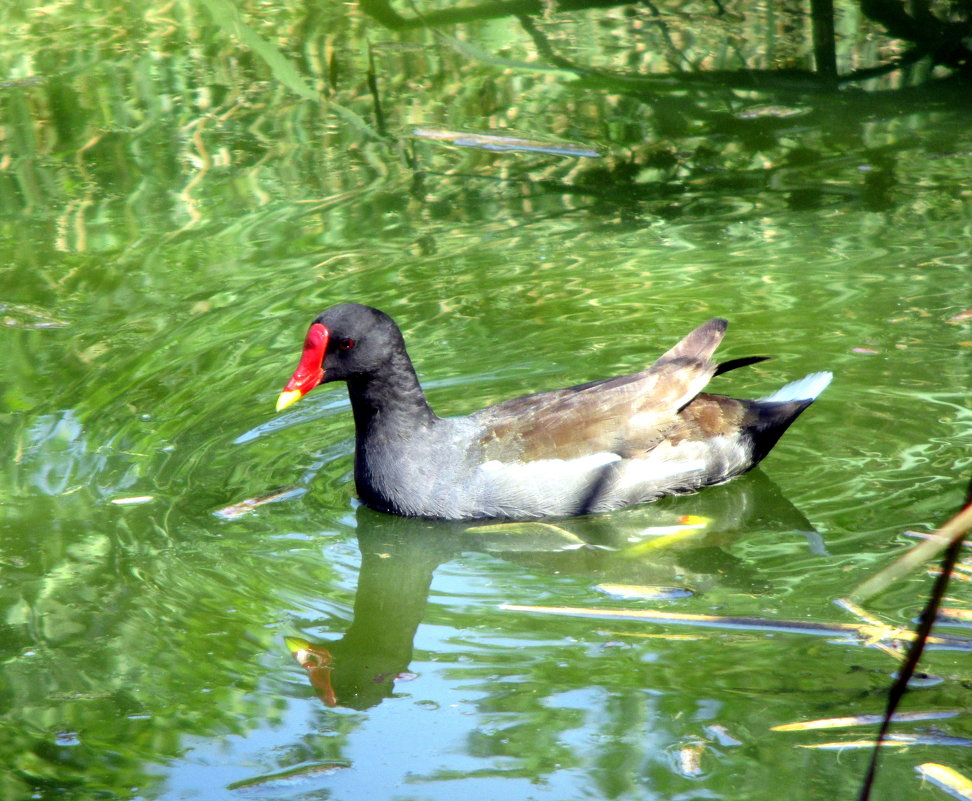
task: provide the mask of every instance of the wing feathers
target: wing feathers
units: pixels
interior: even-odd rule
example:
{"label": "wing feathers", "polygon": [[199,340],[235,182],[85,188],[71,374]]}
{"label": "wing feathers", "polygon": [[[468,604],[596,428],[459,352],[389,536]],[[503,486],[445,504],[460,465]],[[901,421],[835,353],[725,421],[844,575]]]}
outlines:
{"label": "wing feathers", "polygon": [[695,329],[672,348],[660,357],[655,363],[657,365],[669,360],[682,358],[701,361],[707,361],[712,355],[722,340],[728,328],[728,321],[721,318],[713,318]]}
{"label": "wing feathers", "polygon": [[492,459],[526,461],[542,459],[568,459],[594,452],[610,452],[627,456],[651,450],[676,423],[678,413],[698,395],[719,368],[710,359],[725,334],[728,323],[720,318],[714,318],[695,329],[649,367],[641,372],[604,381],[597,381],[567,389],[521,397],[482,410],[486,430],[481,440],[485,456]]}

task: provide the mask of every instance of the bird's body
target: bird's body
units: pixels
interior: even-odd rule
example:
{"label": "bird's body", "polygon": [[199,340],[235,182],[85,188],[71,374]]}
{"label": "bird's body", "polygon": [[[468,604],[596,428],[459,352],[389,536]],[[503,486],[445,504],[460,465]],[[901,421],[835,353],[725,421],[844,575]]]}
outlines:
{"label": "bird's body", "polygon": [[399,515],[449,519],[561,516],[605,511],[726,481],[758,464],[792,422],[830,382],[830,373],[814,373],[762,400],[741,400],[701,392],[713,375],[763,359],[739,359],[720,366],[709,360],[728,326],[721,318],[708,321],[640,373],[514,398],[462,417],[442,418],[433,413],[424,396],[396,324],[380,311],[356,304],[340,304],[321,314],[310,328],[301,363],[281,397],[278,409],[288,405],[321,381],[346,380],[356,426],[355,481],[360,499],[370,507]]}

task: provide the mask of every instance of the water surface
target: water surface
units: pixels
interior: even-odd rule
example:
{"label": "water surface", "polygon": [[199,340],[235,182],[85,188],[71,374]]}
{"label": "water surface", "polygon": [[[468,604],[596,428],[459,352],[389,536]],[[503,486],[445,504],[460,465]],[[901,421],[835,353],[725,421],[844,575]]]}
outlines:
{"label": "water surface", "polygon": [[[866,736],[860,731],[780,733],[770,727],[797,720],[880,712],[896,662],[885,653],[820,636],[549,616],[503,608],[507,605],[642,609],[825,623],[852,620],[832,603],[910,545],[905,529],[930,530],[957,509],[970,468],[969,347],[972,139],[968,103],[944,87],[908,94],[920,72],[837,94],[654,92],[540,67],[535,39],[501,19],[444,30],[476,46],[473,55],[422,29],[391,33],[358,9],[245,4],[243,34],[231,33],[220,2],[139,8],[93,3],[53,18],[40,7],[5,11],[0,155],[2,436],[9,450],[0,479],[1,739],[3,798],[665,799],[852,798],[868,754],[802,747]],[[756,473],[697,495],[561,524],[590,548],[469,535],[462,526],[396,519],[358,507],[351,482],[352,422],[342,387],[321,389],[279,416],[272,403],[295,365],[305,327],[327,305],[351,299],[378,306],[399,320],[434,409],[456,415],[514,395],[639,369],[710,315],[731,319],[723,356],[772,355],[774,360],[719,378],[718,392],[759,397],[810,371],[833,370],[836,379]],[[649,17],[616,9],[549,20],[544,32],[572,58],[606,69],[666,70],[666,61],[632,44],[632,31],[659,31]],[[924,667],[943,681],[913,691],[908,710],[968,709],[966,653],[938,649]],[[880,782],[925,797],[913,767],[929,760],[970,772],[965,748],[935,742],[885,754]],[[918,573],[868,606],[892,624],[909,626],[931,579]],[[640,557],[624,551],[689,513],[712,521],[700,535]],[[529,139],[540,149],[501,151],[414,135],[422,127]],[[597,589],[603,583],[674,586],[692,594],[669,601],[618,600]],[[328,651],[334,667],[310,673],[288,651],[291,637]],[[903,732],[967,738],[969,716],[901,726]],[[724,23],[699,16],[685,52],[712,52]],[[871,28],[841,39],[840,63],[875,57]],[[369,42],[383,106],[382,134],[366,79]],[[774,60],[764,39],[740,44],[752,67]],[[238,516],[217,513],[249,499],[280,496]],[[969,606],[969,592],[958,584],[952,605]]]}

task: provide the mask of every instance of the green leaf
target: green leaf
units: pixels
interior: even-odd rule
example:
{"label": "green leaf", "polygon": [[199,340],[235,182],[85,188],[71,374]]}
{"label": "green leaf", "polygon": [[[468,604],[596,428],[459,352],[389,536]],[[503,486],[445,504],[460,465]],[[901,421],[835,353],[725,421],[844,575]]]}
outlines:
{"label": "green leaf", "polygon": [[306,99],[320,101],[320,94],[305,81],[292,62],[275,47],[261,36],[244,21],[238,8],[229,0],[198,0],[206,7],[216,24],[239,41],[266,62],[275,78],[296,94]]}

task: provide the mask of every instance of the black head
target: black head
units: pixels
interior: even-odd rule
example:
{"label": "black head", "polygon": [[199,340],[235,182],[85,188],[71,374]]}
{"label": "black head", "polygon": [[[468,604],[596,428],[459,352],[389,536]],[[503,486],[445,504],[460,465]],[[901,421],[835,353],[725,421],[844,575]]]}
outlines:
{"label": "black head", "polygon": [[330,308],[317,317],[308,330],[300,363],[278,400],[277,407],[278,412],[295,402],[320,383],[366,378],[392,368],[395,359],[404,353],[404,342],[398,327],[388,315],[374,308],[354,303],[345,303]]}

